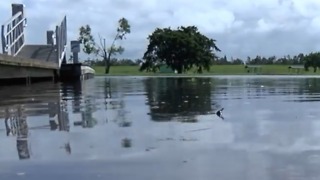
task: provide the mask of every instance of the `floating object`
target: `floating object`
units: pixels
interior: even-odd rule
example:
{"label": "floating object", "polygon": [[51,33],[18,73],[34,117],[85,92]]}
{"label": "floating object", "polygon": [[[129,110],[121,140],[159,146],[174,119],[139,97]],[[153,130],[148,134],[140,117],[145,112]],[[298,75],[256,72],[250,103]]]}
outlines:
{"label": "floating object", "polygon": [[223,108],[222,108],[216,112],[216,115],[222,119],[224,119],[223,115],[222,117],[222,111],[225,109]]}

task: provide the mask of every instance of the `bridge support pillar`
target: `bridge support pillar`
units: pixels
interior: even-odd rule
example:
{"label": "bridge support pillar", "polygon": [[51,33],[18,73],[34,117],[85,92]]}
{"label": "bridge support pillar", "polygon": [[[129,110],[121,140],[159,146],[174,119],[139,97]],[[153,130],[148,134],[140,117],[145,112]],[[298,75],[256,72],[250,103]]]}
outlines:
{"label": "bridge support pillar", "polygon": [[63,82],[69,81],[73,81],[75,82],[79,80],[80,80],[81,74],[81,63],[76,63],[78,64],[62,64],[60,70],[59,76],[59,80]]}
{"label": "bridge support pillar", "polygon": [[26,85],[31,85],[31,78],[32,77],[28,76],[26,78]]}

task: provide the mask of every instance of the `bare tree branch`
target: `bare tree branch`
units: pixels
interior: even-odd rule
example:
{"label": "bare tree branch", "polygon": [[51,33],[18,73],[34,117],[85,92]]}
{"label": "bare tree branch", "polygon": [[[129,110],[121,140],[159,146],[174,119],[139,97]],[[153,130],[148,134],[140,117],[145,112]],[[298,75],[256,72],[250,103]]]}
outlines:
{"label": "bare tree branch", "polygon": [[83,51],[88,54],[94,53],[98,56],[102,57],[105,61],[106,70],[106,74],[109,72],[111,56],[114,55],[118,54],[122,54],[124,50],[124,48],[120,46],[118,47],[115,46],[115,42],[118,40],[122,40],[125,39],[125,35],[130,33],[130,26],[127,19],[123,18],[120,18],[118,22],[117,33],[108,49],[106,48],[105,43],[103,38],[98,33],[100,45],[95,43],[93,36],[91,34],[91,27],[88,25],[80,27],[80,31],[79,35],[80,35],[79,39],[84,45]]}

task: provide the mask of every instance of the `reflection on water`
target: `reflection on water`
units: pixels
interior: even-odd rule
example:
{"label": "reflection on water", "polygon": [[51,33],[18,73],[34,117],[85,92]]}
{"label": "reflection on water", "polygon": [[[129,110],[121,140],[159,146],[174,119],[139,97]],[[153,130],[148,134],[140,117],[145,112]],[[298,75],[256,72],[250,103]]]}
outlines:
{"label": "reflection on water", "polygon": [[184,122],[197,122],[197,118],[195,118],[196,115],[212,113],[212,107],[211,92],[214,87],[215,86],[211,84],[213,79],[209,78],[202,78],[198,79],[192,78],[164,78],[158,79],[154,78],[150,78],[145,80],[145,85],[147,97],[147,103],[150,107],[150,113],[152,120],[157,121],[170,121],[174,119]]}
{"label": "reflection on water", "polygon": [[26,116],[24,107],[20,105],[16,105],[16,110],[6,108],[5,111],[5,120],[6,132],[7,136],[12,135],[17,137],[16,139],[16,143],[19,159],[29,159],[30,155],[28,145],[28,126],[26,120]]}
{"label": "reflection on water", "polygon": [[[69,119],[67,109],[67,101],[61,99],[59,87],[55,87],[55,89],[48,89],[48,92],[43,92],[43,94],[34,93],[40,90],[39,89],[33,90],[26,87],[22,87],[21,93],[15,95],[19,98],[9,100],[16,102],[17,103],[8,104],[0,109],[0,115],[4,118],[5,130],[7,136],[16,136],[16,143],[18,154],[19,159],[29,159],[31,155],[30,148],[30,143],[28,143],[28,139],[30,134],[29,130],[38,130],[47,129],[51,131],[70,131]],[[48,115],[48,124],[34,125],[36,126],[29,127],[27,118],[34,117],[44,115],[44,114]],[[67,142],[64,147],[67,153],[70,154],[71,150],[69,142]],[[12,89],[5,89],[2,91],[9,91]],[[6,99],[3,98],[2,102],[6,102]],[[44,85],[40,87],[46,89]],[[26,99],[31,99],[31,101],[26,101]]]}
{"label": "reflection on water", "polygon": [[[161,78],[135,77],[125,78],[121,77],[105,78],[101,77],[74,84],[38,84],[31,87],[0,87],[0,140],[2,144],[0,150],[0,161],[10,160],[59,160],[125,158],[151,159],[160,163],[165,162],[169,163],[182,162],[194,167],[213,167],[201,169],[201,173],[213,175],[220,174],[223,179],[233,179],[238,176],[244,179],[255,179],[259,177],[269,177],[264,179],[281,179],[303,177],[316,177],[320,175],[312,166],[320,164],[320,135],[319,131],[320,79],[316,78],[282,78],[278,77],[260,78],[233,77],[199,78]],[[225,120],[219,119],[214,113],[223,106]]]}
{"label": "reflection on water", "polygon": [[131,146],[132,140],[128,138],[124,138],[122,141],[122,146],[125,148],[130,148]]}

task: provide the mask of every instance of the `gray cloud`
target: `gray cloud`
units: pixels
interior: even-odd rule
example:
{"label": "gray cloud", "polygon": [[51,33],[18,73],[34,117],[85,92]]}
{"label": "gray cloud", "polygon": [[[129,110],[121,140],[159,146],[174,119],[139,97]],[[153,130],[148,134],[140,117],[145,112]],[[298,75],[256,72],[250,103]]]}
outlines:
{"label": "gray cloud", "polygon": [[175,27],[183,25],[196,25],[201,32],[217,40],[217,44],[223,51],[218,55],[224,55],[244,58],[248,56],[264,55],[269,56],[273,55],[280,56],[297,54],[301,52],[305,53],[320,50],[320,42],[318,36],[320,29],[320,0],[314,0],[234,0],[225,1],[219,0],[202,0],[201,3],[193,0],[174,0],[170,1],[150,0],[126,0],[108,1],[98,0],[94,1],[86,0],[75,1],[67,0],[21,0],[19,1],[0,1],[0,22],[5,22],[11,14],[10,10],[12,2],[22,2],[26,4],[26,14],[28,18],[27,37],[28,43],[41,43],[45,42],[45,30],[52,29],[61,21],[63,16],[67,14],[68,26],[68,34],[69,40],[77,38],[78,33],[78,29],[81,25],[90,24],[96,39],[98,39],[98,34],[106,38],[109,44],[115,34],[117,20],[122,17],[126,17],[129,21],[132,27],[132,33],[128,35],[127,40],[119,43],[127,49],[121,57],[135,58],[141,58],[148,44],[147,39],[148,35],[157,27]]}

